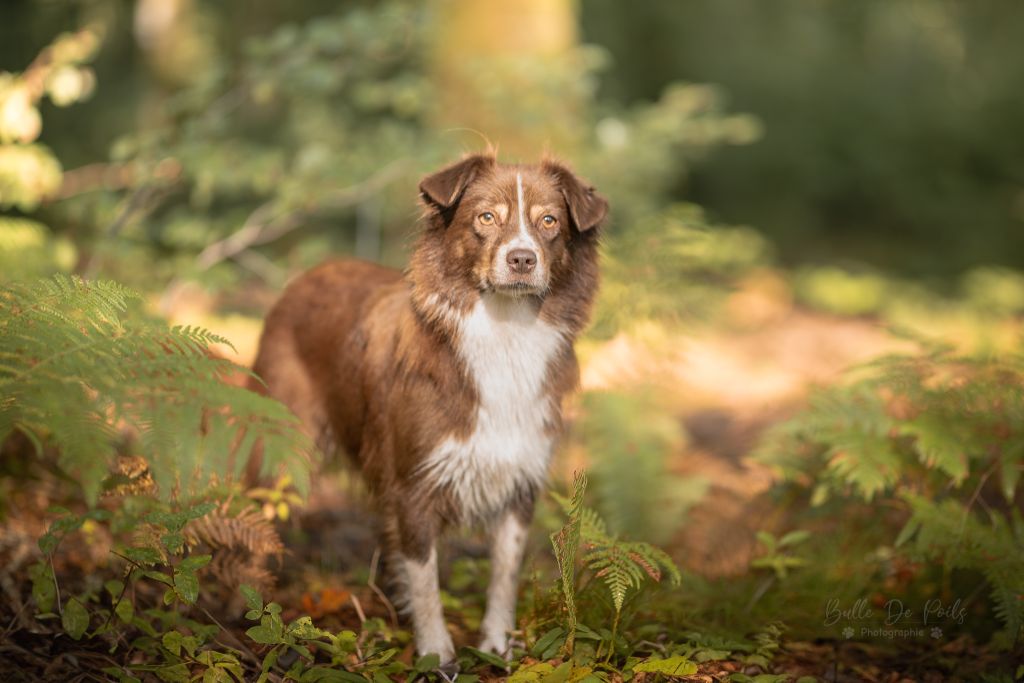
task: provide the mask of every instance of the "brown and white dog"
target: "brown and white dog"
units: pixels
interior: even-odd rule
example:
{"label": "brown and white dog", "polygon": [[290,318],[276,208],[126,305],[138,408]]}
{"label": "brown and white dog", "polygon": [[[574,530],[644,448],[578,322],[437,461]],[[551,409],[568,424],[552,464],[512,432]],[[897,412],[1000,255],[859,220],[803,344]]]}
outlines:
{"label": "brown and white dog", "polygon": [[383,520],[384,544],[403,585],[419,654],[437,653],[443,662],[451,662],[455,652],[441,612],[435,538],[451,525],[484,524],[490,533],[492,568],[480,648],[502,654],[508,650],[508,632],[514,628],[518,572],[536,495],[545,480],[550,456],[561,427],[561,399],[578,384],[578,368],[572,344],[587,322],[598,283],[597,228],[607,213],[607,202],[561,164],[515,165],[498,163],[492,155],[473,155],[424,179],[419,187],[426,213],[425,226],[406,273],[364,262],[333,260],[294,280],[268,315],[254,369],[271,393],[294,411],[314,438],[326,438],[343,448],[360,468]]}

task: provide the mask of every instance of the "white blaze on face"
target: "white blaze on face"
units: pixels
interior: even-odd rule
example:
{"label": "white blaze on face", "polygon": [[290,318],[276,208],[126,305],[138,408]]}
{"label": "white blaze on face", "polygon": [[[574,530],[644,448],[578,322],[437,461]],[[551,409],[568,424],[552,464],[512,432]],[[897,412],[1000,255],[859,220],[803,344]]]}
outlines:
{"label": "white blaze on face", "polygon": [[517,243],[520,248],[529,248],[539,252],[538,246],[528,230],[528,225],[526,219],[526,210],[521,173],[517,173],[517,196],[518,218],[518,234],[512,243]]}
{"label": "white blaze on face", "polygon": [[528,277],[530,284],[540,289],[546,287],[545,269],[546,265],[543,261],[543,253],[539,245],[530,232],[527,217],[528,209],[526,205],[521,173],[516,173],[516,205],[517,231],[513,237],[499,248],[497,252],[495,267],[499,282],[507,282],[518,278],[508,266],[507,256],[510,251],[517,249],[527,249],[535,253],[538,261],[535,269]]}

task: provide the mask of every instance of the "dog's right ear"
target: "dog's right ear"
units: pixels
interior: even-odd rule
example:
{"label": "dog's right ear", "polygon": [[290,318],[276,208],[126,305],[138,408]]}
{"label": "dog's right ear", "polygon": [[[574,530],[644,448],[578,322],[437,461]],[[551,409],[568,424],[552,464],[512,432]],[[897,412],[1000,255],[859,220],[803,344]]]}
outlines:
{"label": "dog's right ear", "polygon": [[427,206],[443,211],[452,207],[459,199],[471,182],[485,170],[495,164],[495,158],[489,155],[473,154],[460,161],[424,178],[420,183],[419,188],[422,199]]}

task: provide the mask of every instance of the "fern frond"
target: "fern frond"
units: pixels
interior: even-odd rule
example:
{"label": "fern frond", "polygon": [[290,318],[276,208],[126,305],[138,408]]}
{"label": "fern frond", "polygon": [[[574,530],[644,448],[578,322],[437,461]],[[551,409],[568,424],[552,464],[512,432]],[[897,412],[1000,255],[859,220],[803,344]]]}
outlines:
{"label": "fern frond", "polygon": [[574,474],[572,495],[565,504],[568,520],[560,530],[551,534],[551,540],[559,569],[567,616],[568,636],[564,647],[567,653],[572,653],[577,622],[577,611],[575,601],[575,576],[576,558],[580,543],[584,492],[587,485],[587,479],[584,473],[578,472]]}
{"label": "fern frond", "polygon": [[226,339],[200,327],[167,327],[132,310],[137,294],[119,284],[59,276],[31,285],[13,283],[0,288],[0,436],[0,441],[15,428],[57,445],[60,466],[81,482],[88,501],[94,504],[119,452],[127,447],[145,459],[157,490],[164,498],[203,490],[215,476],[230,478],[240,473],[256,438],[264,442],[264,469],[283,470],[305,491],[312,447],[300,430],[297,418],[280,403],[223,381],[224,376],[241,368],[209,353],[210,344],[228,344]]}
{"label": "fern frond", "polygon": [[1024,530],[1018,513],[1008,521],[997,514],[992,514],[987,523],[977,514],[966,509],[954,499],[937,502],[908,493],[905,498],[911,509],[910,525],[915,530],[911,550],[918,557],[931,561],[942,561],[950,568],[962,568],[979,570],[990,585],[994,611],[1005,626],[1012,640],[1024,635],[1024,548],[1019,539]]}

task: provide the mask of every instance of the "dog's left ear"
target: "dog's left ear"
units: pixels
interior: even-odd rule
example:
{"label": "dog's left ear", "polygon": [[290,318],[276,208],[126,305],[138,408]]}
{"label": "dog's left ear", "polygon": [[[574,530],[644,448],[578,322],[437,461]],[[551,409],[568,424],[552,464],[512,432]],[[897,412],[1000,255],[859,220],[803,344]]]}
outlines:
{"label": "dog's left ear", "polygon": [[422,199],[428,205],[442,210],[451,208],[458,200],[469,185],[487,168],[494,165],[495,157],[481,154],[473,154],[423,179],[419,186]]}
{"label": "dog's left ear", "polygon": [[596,193],[595,188],[584,182],[565,166],[553,161],[546,161],[543,165],[544,169],[556,179],[567,205],[570,215],[577,230],[583,232],[597,228],[606,217],[608,210],[608,203],[603,197]]}

